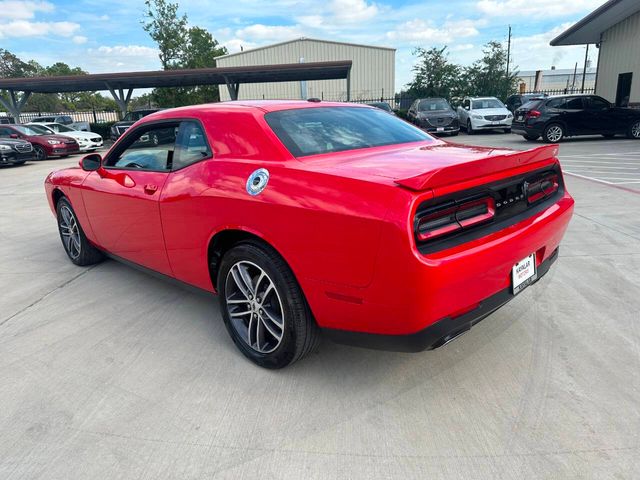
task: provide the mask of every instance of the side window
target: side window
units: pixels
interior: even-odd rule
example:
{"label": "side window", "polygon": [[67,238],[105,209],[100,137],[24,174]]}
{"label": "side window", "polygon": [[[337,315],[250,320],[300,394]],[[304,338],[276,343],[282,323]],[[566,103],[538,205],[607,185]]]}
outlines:
{"label": "side window", "polygon": [[546,105],[547,108],[561,109],[565,109],[565,105],[566,99],[562,98],[557,98],[555,99],[549,100]]}
{"label": "side window", "polygon": [[8,137],[13,133],[10,129],[6,128],[0,128],[0,137]]}
{"label": "side window", "polygon": [[113,152],[105,162],[106,167],[161,171],[169,171],[172,167],[174,156],[176,134],[179,125],[177,122],[140,128],[128,134],[118,150]]}
{"label": "side window", "polygon": [[572,98],[568,99],[564,108],[564,109],[571,110],[578,110],[583,109],[583,101],[581,97],[574,97],[576,98]]}
{"label": "side window", "polygon": [[63,116],[62,115],[61,120],[59,123],[65,124],[69,124],[73,123],[73,119],[69,116]]}
{"label": "side window", "polygon": [[596,96],[592,97],[589,97],[590,102],[589,103],[589,109],[594,110],[604,110],[610,108],[610,103],[600,97],[594,97]]}
{"label": "side window", "polygon": [[211,157],[212,154],[207,142],[205,134],[199,124],[194,121],[185,121],[180,124],[175,144],[175,149],[172,168],[174,171],[206,158]]}

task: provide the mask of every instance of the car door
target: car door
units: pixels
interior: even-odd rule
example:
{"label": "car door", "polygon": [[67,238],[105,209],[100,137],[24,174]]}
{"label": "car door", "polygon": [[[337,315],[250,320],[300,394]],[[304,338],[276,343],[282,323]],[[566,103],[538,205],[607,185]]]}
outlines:
{"label": "car door", "polygon": [[417,112],[417,108],[419,101],[420,100],[415,100],[409,109],[407,113],[407,116],[410,121],[414,123],[416,122]]}
{"label": "car door", "polygon": [[585,112],[583,97],[567,97],[557,108],[560,118],[566,127],[568,135],[578,135],[590,133],[590,129],[588,119]]}
{"label": "car door", "polygon": [[[84,204],[93,234],[98,245],[112,254],[167,275],[172,275],[166,251],[161,223],[159,201],[162,190],[171,170],[175,145],[175,131],[179,121],[164,121],[143,125],[129,132],[117,148],[109,152],[101,169],[88,175],[82,185],[82,193]],[[156,144],[151,141],[154,136],[165,139],[163,143]]]}
{"label": "car door", "polygon": [[611,107],[610,103],[601,97],[597,96],[588,96],[587,101],[586,112],[588,116],[589,125],[592,133],[597,134],[607,134],[622,133],[626,132],[626,120],[624,115],[616,109]]}

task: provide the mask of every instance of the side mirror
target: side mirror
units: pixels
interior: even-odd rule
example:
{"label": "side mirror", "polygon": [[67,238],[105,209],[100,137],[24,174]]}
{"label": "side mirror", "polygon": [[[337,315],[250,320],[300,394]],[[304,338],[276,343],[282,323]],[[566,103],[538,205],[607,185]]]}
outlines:
{"label": "side mirror", "polygon": [[16,139],[20,138],[19,137],[19,135],[14,133],[13,133],[9,135],[9,138]]}
{"label": "side mirror", "polygon": [[468,111],[470,108],[469,106],[464,106],[463,108]]}
{"label": "side mirror", "polygon": [[87,155],[81,159],[80,163],[80,167],[85,171],[91,172],[92,171],[98,171],[101,167],[102,159],[101,155],[95,153]]}

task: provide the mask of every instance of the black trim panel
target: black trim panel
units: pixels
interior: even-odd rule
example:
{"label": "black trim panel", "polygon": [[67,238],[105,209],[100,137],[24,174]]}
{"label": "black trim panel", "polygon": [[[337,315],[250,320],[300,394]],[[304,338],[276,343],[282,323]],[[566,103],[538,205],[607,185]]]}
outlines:
{"label": "black trim panel", "polygon": [[[514,298],[510,287],[483,300],[477,308],[458,317],[452,318],[446,317],[434,323],[428,327],[415,333],[406,335],[384,335],[324,328],[322,330],[325,335],[336,343],[381,350],[407,352],[417,352],[425,350],[431,350],[442,346],[468,330],[474,325]],[[558,248],[537,267],[538,277],[536,282],[546,274],[558,257]]]}

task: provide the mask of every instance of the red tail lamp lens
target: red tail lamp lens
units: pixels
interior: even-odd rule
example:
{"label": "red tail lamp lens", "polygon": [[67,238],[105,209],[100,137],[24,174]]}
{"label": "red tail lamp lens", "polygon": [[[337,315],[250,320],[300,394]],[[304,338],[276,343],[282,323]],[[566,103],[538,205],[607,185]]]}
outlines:
{"label": "red tail lamp lens", "polygon": [[420,241],[425,241],[471,227],[492,219],[495,215],[495,204],[493,198],[488,197],[468,202],[432,213],[426,215],[419,219],[417,227],[417,236]]}
{"label": "red tail lamp lens", "polygon": [[527,113],[527,118],[536,118],[541,116],[541,112],[537,110],[532,110]]}
{"label": "red tail lamp lens", "polygon": [[526,195],[528,204],[532,204],[550,196],[557,192],[559,188],[558,175],[550,175],[526,185]]}

